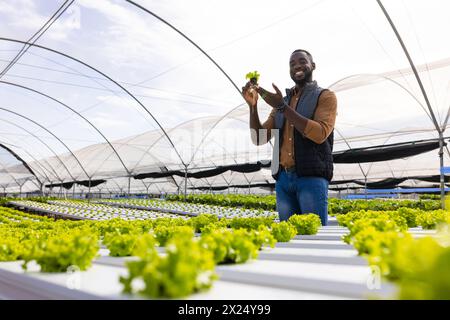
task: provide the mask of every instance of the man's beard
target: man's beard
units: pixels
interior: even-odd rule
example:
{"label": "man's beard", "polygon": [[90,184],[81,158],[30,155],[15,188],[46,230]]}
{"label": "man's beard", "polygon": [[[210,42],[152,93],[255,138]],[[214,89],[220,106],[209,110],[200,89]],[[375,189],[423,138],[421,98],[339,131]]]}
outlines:
{"label": "man's beard", "polygon": [[312,70],[309,70],[305,72],[304,77],[300,80],[295,79],[295,76],[293,75],[292,74],[291,78],[294,82],[296,85],[301,87],[305,85],[307,82],[311,82],[312,80]]}

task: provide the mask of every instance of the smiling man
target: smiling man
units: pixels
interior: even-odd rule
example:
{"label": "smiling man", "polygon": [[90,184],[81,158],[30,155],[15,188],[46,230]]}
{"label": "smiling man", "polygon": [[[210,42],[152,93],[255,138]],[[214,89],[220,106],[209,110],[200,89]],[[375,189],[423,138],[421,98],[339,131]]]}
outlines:
{"label": "smiling man", "polygon": [[[271,93],[259,86],[248,82],[242,89],[243,96],[250,108],[250,127],[252,131],[252,141],[259,146],[266,143],[274,136],[275,140],[272,163],[272,174],[276,182],[276,189],[277,209],[280,220],[284,221],[294,214],[301,214],[314,213],[320,216],[322,225],[327,225],[328,215],[328,185],[333,175],[333,134],[337,109],[337,100],[334,92],[319,87],[313,79],[313,72],[316,67],[311,54],[305,50],[295,50],[291,55],[289,61],[290,75],[295,84],[293,88],[287,89],[284,98],[277,86],[273,84],[276,93]],[[257,109],[258,93],[273,109],[267,120],[261,125]]]}

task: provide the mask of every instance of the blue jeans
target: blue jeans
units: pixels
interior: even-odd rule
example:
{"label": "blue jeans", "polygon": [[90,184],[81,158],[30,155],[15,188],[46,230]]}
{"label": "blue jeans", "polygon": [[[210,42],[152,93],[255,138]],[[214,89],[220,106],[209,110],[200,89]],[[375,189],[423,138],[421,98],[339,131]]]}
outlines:
{"label": "blue jeans", "polygon": [[323,226],[327,226],[328,214],[328,180],[321,177],[298,177],[296,172],[287,172],[280,169],[279,176],[275,186],[276,194],[277,209],[280,221],[287,221],[292,214],[303,214],[314,213],[319,215]]}

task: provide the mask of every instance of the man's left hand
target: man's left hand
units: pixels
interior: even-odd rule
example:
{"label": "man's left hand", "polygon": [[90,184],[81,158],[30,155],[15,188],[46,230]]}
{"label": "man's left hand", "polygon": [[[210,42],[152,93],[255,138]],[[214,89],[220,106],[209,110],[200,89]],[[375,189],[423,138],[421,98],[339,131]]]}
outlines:
{"label": "man's left hand", "polygon": [[271,106],[275,108],[278,107],[283,104],[283,96],[281,92],[275,84],[272,84],[273,88],[275,89],[276,93],[271,93],[259,86],[256,89],[256,90],[264,101]]}

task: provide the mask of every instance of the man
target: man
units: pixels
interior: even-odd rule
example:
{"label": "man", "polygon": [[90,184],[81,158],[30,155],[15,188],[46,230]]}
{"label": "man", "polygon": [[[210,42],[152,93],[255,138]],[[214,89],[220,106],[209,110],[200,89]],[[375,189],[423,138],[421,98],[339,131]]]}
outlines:
{"label": "man", "polygon": [[[332,155],[333,141],[333,133],[337,109],[337,100],[335,95],[332,91],[320,88],[313,79],[312,74],[316,66],[310,53],[305,50],[296,50],[291,54],[289,62],[290,75],[295,84],[293,88],[287,89],[285,98],[278,87],[272,84],[276,92],[272,93],[259,86],[248,82],[242,89],[242,94],[250,108],[250,127],[252,131],[252,140],[257,146],[266,143],[275,135],[275,142],[272,163],[272,174],[276,182],[276,188],[277,210],[281,221],[286,221],[292,214],[301,214],[314,213],[320,216],[322,225],[327,225],[328,215],[328,185],[333,175],[333,159]],[[257,109],[258,93],[273,109],[267,120],[261,125]]]}

